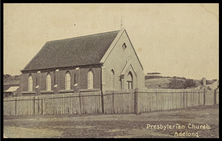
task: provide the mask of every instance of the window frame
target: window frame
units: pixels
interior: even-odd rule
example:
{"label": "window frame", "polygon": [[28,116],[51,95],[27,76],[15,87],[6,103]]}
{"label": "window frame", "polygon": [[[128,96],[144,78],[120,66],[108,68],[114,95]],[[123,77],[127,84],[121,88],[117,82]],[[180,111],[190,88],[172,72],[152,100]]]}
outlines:
{"label": "window frame", "polygon": [[33,78],[31,74],[28,76],[28,91],[33,91]]}
{"label": "window frame", "polygon": [[131,81],[127,81],[128,85],[128,89],[133,89],[133,82]]}
{"label": "window frame", "polygon": [[93,84],[94,78],[94,74],[92,69],[90,69],[87,74],[87,89],[93,89],[94,88],[93,86],[94,82]]}
{"label": "window frame", "polygon": [[127,77],[130,77],[131,79],[127,81],[128,87],[128,89],[133,89],[133,75],[131,71],[129,72]]}
{"label": "window frame", "polygon": [[[71,90],[71,75],[69,71],[67,71],[65,75],[65,90]],[[68,80],[68,78],[69,78],[69,79]]]}
{"label": "window frame", "polygon": [[52,88],[52,84],[51,80],[52,82],[51,74],[49,72],[46,76],[46,91],[51,91],[52,90],[51,86]]}

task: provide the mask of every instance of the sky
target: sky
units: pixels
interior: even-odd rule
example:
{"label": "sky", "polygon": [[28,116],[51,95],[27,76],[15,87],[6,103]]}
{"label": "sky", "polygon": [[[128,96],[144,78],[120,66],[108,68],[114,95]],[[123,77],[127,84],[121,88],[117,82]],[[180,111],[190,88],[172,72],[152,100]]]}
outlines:
{"label": "sky", "polygon": [[117,30],[121,29],[121,22],[128,35],[143,66],[145,74],[151,72],[159,72],[163,76],[176,76],[194,79],[201,79],[204,77],[210,80],[219,78],[219,4],[134,4],[58,4],[12,4],[8,3],[3,5],[4,33],[3,41],[4,61],[4,74],[17,75],[21,74],[21,71],[38,52],[47,41],[62,39],[92,34]]}

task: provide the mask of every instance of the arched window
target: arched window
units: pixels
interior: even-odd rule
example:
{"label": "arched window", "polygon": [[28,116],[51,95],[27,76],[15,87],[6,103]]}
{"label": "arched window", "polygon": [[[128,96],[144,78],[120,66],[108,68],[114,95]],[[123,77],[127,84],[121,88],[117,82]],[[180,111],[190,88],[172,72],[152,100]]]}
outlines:
{"label": "arched window", "polygon": [[113,69],[112,68],[110,76],[111,80],[110,78],[111,84],[111,88],[114,89],[115,87],[115,74]]}
{"label": "arched window", "polygon": [[89,89],[93,89],[93,74],[92,70],[89,70],[87,79],[88,81],[88,86],[87,84],[88,88]]}
{"label": "arched window", "polygon": [[127,76],[128,89],[133,89],[133,76],[131,72],[129,72]]}
{"label": "arched window", "polygon": [[71,82],[70,84],[71,80],[70,73],[68,71],[65,76],[65,90],[70,90]]}
{"label": "arched window", "polygon": [[51,90],[51,75],[49,74],[47,74],[46,79],[46,90],[49,91]]}
{"label": "arched window", "polygon": [[33,80],[31,74],[28,78],[28,91],[33,91]]}

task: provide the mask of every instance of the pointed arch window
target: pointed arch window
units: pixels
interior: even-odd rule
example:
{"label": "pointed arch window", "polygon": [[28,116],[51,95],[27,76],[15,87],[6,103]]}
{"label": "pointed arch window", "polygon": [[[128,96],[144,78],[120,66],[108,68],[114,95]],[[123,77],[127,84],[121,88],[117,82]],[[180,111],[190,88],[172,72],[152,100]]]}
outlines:
{"label": "pointed arch window", "polygon": [[131,72],[129,72],[127,77],[128,89],[133,89],[133,76]]}
{"label": "pointed arch window", "polygon": [[46,90],[49,91],[51,90],[51,75],[48,73],[46,77]]}
{"label": "pointed arch window", "polygon": [[28,91],[33,91],[33,80],[32,75],[29,75],[28,80]]}
{"label": "pointed arch window", "polygon": [[93,72],[94,71],[90,70],[88,72],[88,78],[87,76],[88,83],[87,87],[89,88],[87,89],[93,89]]}
{"label": "pointed arch window", "polygon": [[71,77],[69,72],[67,72],[65,76],[65,90],[70,90],[71,88],[70,89],[71,83]]}

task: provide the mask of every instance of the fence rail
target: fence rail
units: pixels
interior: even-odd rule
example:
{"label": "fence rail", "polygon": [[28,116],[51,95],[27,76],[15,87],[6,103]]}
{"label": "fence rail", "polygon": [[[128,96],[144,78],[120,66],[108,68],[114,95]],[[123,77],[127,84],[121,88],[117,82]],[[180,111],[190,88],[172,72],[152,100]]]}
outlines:
{"label": "fence rail", "polygon": [[[163,110],[183,108],[196,106],[201,105],[205,105],[206,98],[208,93],[203,90],[189,89],[148,89],[144,91],[108,91],[100,92],[102,91],[86,92],[72,93],[39,95],[33,96],[26,96],[16,97],[4,98],[4,115],[17,115],[15,116],[23,115],[29,115],[68,114],[95,114],[102,113],[106,114],[121,113],[139,113],[159,110]],[[214,96],[215,96],[213,104],[219,104],[219,89],[216,91],[214,91]]]}

